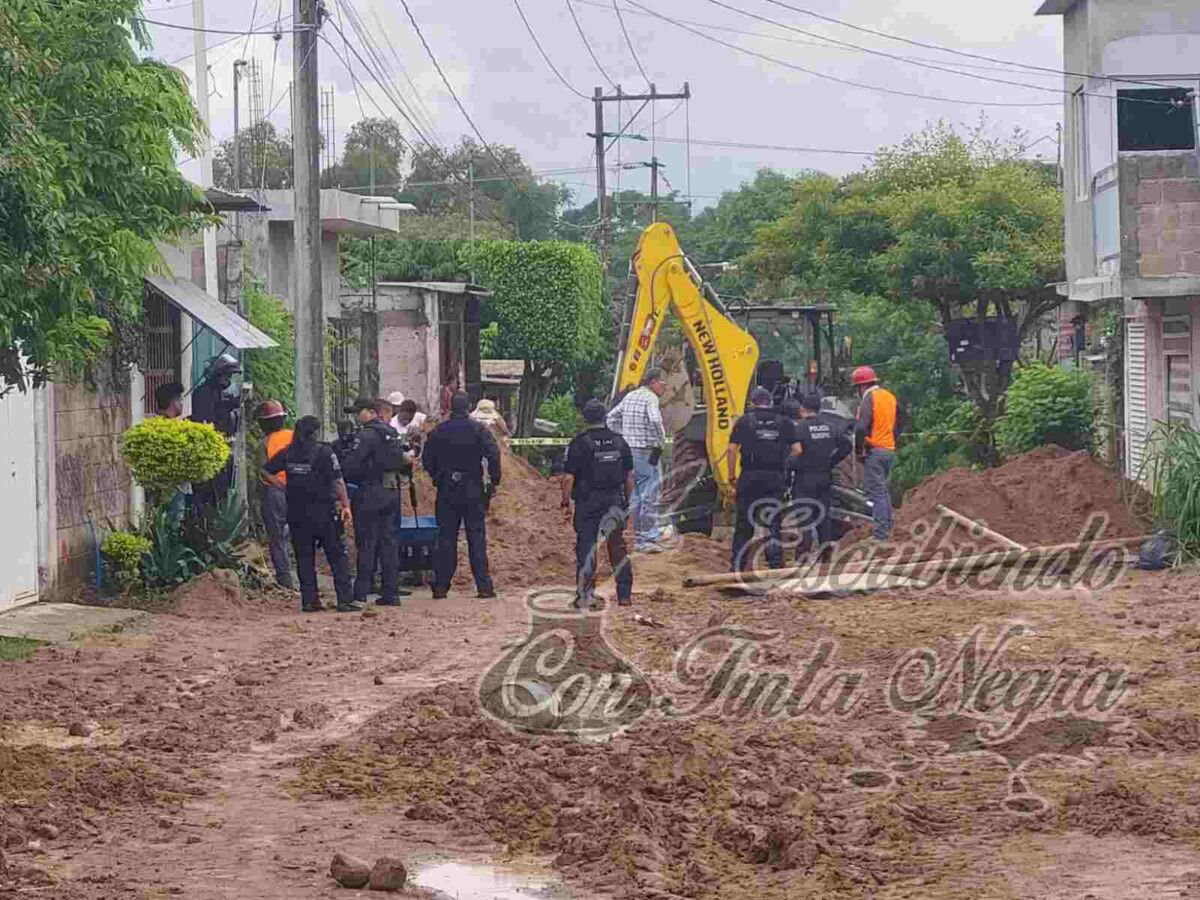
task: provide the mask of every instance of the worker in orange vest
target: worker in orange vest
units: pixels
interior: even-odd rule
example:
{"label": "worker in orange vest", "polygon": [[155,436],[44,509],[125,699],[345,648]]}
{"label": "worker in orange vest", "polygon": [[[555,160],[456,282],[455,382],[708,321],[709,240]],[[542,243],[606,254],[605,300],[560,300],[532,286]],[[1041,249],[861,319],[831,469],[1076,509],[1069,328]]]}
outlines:
{"label": "worker in orange vest", "polygon": [[287,500],[286,495],[286,470],[273,475],[264,471],[267,461],[289,447],[293,439],[293,431],[285,427],[286,411],[278,400],[266,400],[260,406],[256,417],[264,436],[259,445],[255,469],[260,475],[261,514],[269,543],[269,551],[277,582],[281,587],[291,590],[295,589],[288,549]]}
{"label": "worker in orange vest", "polygon": [[868,365],[853,370],[851,380],[861,399],[856,422],[856,445],[864,462],[864,489],[872,505],[874,524],[872,535],[875,540],[888,541],[893,525],[893,512],[888,481],[894,462],[900,431],[900,413],[898,401],[894,394],[879,385],[876,372]]}

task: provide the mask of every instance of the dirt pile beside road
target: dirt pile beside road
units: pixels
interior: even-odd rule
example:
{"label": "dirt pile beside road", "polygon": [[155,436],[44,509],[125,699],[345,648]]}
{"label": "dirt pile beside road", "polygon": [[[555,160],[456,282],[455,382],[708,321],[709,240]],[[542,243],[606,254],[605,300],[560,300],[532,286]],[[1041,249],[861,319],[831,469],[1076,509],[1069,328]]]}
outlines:
{"label": "dirt pile beside road", "polygon": [[554,854],[556,867],[596,890],[632,897],[782,898],[796,896],[863,896],[885,863],[881,855],[864,847],[823,793],[833,787],[829,768],[848,752],[837,738],[819,737],[809,724],[794,720],[741,722],[644,720],[607,744],[583,743],[564,736],[521,737],[480,715],[472,687],[445,684],[397,704],[371,721],[358,745],[328,748],[304,760],[293,790],[337,798],[356,796],[399,803],[407,819],[449,823],[457,830],[485,834],[514,851]]}
{"label": "dirt pile beside road", "polygon": [[[922,522],[932,526],[938,519],[937,505],[942,504],[1028,546],[1067,543],[1078,540],[1089,516],[1098,513],[1108,516],[1104,537],[1135,536],[1146,529],[1127,508],[1125,485],[1119,477],[1085,452],[1070,452],[1055,446],[1046,446],[1014,458],[998,468],[980,471],[958,468],[936,475],[908,493],[898,513],[894,541],[912,541],[912,528]],[[957,542],[968,537],[961,527],[954,536]]]}

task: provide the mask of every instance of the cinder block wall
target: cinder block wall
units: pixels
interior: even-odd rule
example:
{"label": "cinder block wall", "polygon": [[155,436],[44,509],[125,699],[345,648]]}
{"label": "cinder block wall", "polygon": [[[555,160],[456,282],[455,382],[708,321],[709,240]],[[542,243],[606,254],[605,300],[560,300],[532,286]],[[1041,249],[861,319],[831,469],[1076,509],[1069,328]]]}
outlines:
{"label": "cinder block wall", "polygon": [[1200,276],[1200,164],[1194,152],[1149,154],[1122,154],[1120,165],[1122,201],[1122,272],[1143,277]]}

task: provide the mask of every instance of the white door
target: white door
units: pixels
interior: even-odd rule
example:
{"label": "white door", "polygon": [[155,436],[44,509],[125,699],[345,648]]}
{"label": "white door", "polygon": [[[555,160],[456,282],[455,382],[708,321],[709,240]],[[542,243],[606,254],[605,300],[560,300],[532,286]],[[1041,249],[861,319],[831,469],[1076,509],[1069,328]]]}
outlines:
{"label": "white door", "polygon": [[35,407],[33,393],[13,391],[0,399],[0,520],[0,611],[37,599],[38,583],[35,430]]}
{"label": "white door", "polygon": [[1148,409],[1146,334],[1146,325],[1142,322],[1128,321],[1126,325],[1125,380],[1126,476],[1132,479],[1141,479],[1145,474],[1144,469],[1146,453],[1146,445],[1150,428]]}

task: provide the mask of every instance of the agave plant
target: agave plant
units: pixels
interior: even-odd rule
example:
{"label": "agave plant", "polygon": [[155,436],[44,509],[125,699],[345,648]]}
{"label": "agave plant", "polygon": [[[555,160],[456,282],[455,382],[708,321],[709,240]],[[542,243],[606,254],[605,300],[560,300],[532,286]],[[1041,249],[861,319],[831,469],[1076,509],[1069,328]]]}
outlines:
{"label": "agave plant", "polygon": [[204,570],[204,562],[186,542],[181,528],[172,515],[169,506],[158,506],[151,512],[148,533],[151,549],[143,556],[142,567],[147,585],[153,587],[171,587],[185,582]]}
{"label": "agave plant", "polygon": [[1152,434],[1140,479],[1150,490],[1152,518],[1158,526],[1171,529],[1176,534],[1182,554],[1189,559],[1200,559],[1200,434],[1185,423],[1159,423]]}

